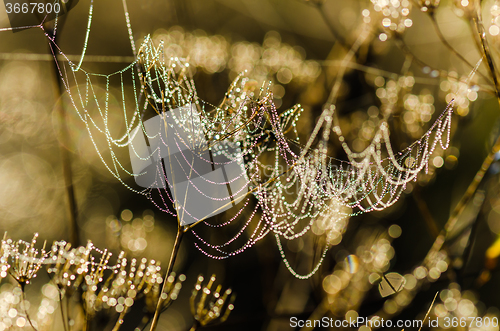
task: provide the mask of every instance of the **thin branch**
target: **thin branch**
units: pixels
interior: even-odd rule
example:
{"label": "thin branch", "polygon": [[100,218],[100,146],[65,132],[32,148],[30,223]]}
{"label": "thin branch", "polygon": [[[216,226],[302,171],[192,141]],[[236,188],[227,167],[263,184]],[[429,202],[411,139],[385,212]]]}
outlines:
{"label": "thin branch", "polygon": [[406,54],[411,56],[413,57],[413,61],[417,63],[420,67],[428,67],[433,70],[438,71],[440,76],[443,77],[448,77],[448,72],[444,70],[435,68],[419,58],[413,52],[408,46],[401,35],[396,34],[395,37],[396,41],[398,41],[399,46]]}
{"label": "thin branch", "polygon": [[[69,221],[70,242],[76,247],[80,245],[79,234],[79,229],[77,221],[78,212],[75,194],[71,164],[71,158],[70,153],[66,146],[69,146],[69,131],[67,126],[66,113],[62,102],[57,102],[55,106],[60,120],[60,126],[59,130],[60,138],[60,149],[66,193],[69,207]],[[52,63],[55,80],[57,84],[56,94],[58,99],[61,99],[63,91],[63,87],[60,80],[59,64],[58,63],[57,57],[54,56],[54,60]],[[53,56],[57,53],[53,46],[57,43],[57,36],[54,30],[50,29],[49,28],[48,33],[51,38],[51,42],[49,42],[50,50]]]}
{"label": "thin branch", "polygon": [[315,6],[318,10],[324,22],[327,26],[329,30],[336,40],[346,49],[351,49],[351,45],[348,44],[341,34],[339,34],[328,17],[325,12],[323,3],[322,2],[319,2],[315,3]]}
{"label": "thin branch", "polygon": [[195,320],[192,326],[189,331],[195,331],[197,330],[199,326],[199,322],[196,320]]}
{"label": "thin branch", "polygon": [[29,323],[34,330],[37,331],[37,330],[34,326],[29,315],[27,308],[26,309],[25,293],[24,286],[25,288],[25,283],[23,283],[19,282],[22,292],[21,299],[21,304],[26,315],[26,317]]}
{"label": "thin branch", "polygon": [[[500,151],[500,136],[499,136],[487,156],[484,160],[480,168],[464,194],[454,209],[439,236],[435,241],[426,258],[427,260],[433,252],[436,252],[442,248],[450,233],[456,225],[460,216],[469,202],[475,194],[479,185],[483,180],[486,173],[492,164],[495,158],[495,154]],[[474,19],[475,25],[479,35],[484,54],[482,56],[486,58],[489,70],[494,82],[497,100],[500,106],[500,94],[496,72],[485,37],[484,28],[481,23],[481,17],[480,4],[477,13],[477,18]]]}
{"label": "thin branch", "polygon": [[[470,69],[474,69],[476,67],[473,65],[454,48],[445,38],[433,13],[429,13],[429,15],[434,26],[436,32],[439,38],[444,45],[454,54],[462,61],[469,66]],[[488,77],[481,73],[482,72],[477,71],[478,74],[490,83],[491,83],[491,81]]]}
{"label": "thin branch", "polygon": [[68,326],[69,331],[71,331],[72,327],[71,326],[70,320],[71,322],[70,314],[69,303],[69,299],[66,295],[65,297],[66,309],[67,316]]}
{"label": "thin branch", "polygon": [[[405,42],[402,36],[396,35],[396,39],[398,42],[399,46],[403,52],[405,52],[407,55],[412,56],[414,61],[421,67],[428,67],[432,70],[438,71],[440,77],[454,80],[458,81],[460,80],[456,77],[450,76],[449,74],[446,70],[440,69],[435,68],[416,56],[413,52]],[[484,88],[483,91],[496,95],[496,94],[495,90],[492,90]]]}
{"label": "thin branch", "polygon": [[441,249],[444,243],[448,238],[450,233],[454,228],[460,216],[463,212],[465,208],[476,192],[479,185],[482,181],[486,173],[494,160],[495,154],[500,151],[500,135],[495,144],[490,152],[483,162],[480,168],[464,194],[456,206],[453,211],[440,234],[433,244],[433,246],[429,252],[428,256],[430,256],[430,253],[437,251]]}
{"label": "thin branch", "polygon": [[182,239],[186,229],[181,225],[180,226],[180,219],[178,222],[178,227],[176,236],[169,263],[166,273],[164,277],[163,284],[161,291],[160,291],[157,305],[153,319],[151,324],[150,331],[154,331],[157,327],[159,316],[161,312],[164,300],[161,295],[164,293],[166,286],[168,277],[172,271],[177,257]]}
{"label": "thin branch", "polygon": [[127,309],[125,308],[119,315],[119,316],[112,330],[113,331],[118,331],[121,326],[123,323],[123,319],[126,313],[127,313]]}
{"label": "thin branch", "polygon": [[59,300],[59,305],[62,317],[62,321],[64,329],[64,331],[67,331],[66,319],[64,315],[64,310],[62,302],[63,300],[62,293],[60,288],[58,288]]}
{"label": "thin branch", "polygon": [[481,11],[481,7],[482,6],[478,5],[477,13],[477,17],[473,19],[477,31],[480,39],[482,49],[484,53],[484,57],[486,58],[489,70],[493,80],[497,98],[500,103],[500,88],[494,64],[489,48],[486,38],[486,33],[482,24]]}
{"label": "thin branch", "polygon": [[470,259],[471,255],[473,249],[475,244],[477,231],[480,223],[479,221],[481,216],[477,215],[472,225],[471,230],[466,247],[465,248],[462,259],[462,268],[460,273],[460,277],[462,280],[465,274],[466,268]]}
{"label": "thin branch", "polygon": [[423,320],[422,319],[422,324],[419,329],[418,331],[421,331],[422,328],[431,311],[437,297],[439,293],[440,292],[436,292],[436,293],[432,302]]}
{"label": "thin branch", "polygon": [[419,186],[415,184],[414,190],[413,188],[412,196],[418,208],[431,235],[435,238],[439,236],[439,228],[427,205],[427,204],[421,195]]}

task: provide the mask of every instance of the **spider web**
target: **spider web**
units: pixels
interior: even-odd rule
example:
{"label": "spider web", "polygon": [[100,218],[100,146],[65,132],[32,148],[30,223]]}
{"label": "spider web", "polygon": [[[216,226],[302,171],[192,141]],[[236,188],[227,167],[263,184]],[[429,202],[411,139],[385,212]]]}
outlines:
{"label": "spider web", "polygon": [[[395,152],[391,145],[387,118],[382,119],[371,143],[363,152],[355,153],[348,146],[339,126],[334,104],[343,72],[339,73],[331,95],[316,126],[304,145],[298,139],[297,127],[303,109],[299,104],[283,112],[277,111],[269,85],[254,90],[243,72],[234,80],[220,104],[214,105],[199,98],[187,59],[165,57],[164,44],[154,45],[149,35],[138,49],[135,45],[126,3],[123,2],[132,51],[136,60],[117,72],[109,74],[90,73],[84,69],[84,59],[92,22],[93,4],[91,0],[85,42],[79,63],[71,62],[40,24],[51,46],[63,86],[73,108],[85,125],[96,151],[109,172],[128,189],[147,198],[161,211],[177,217],[182,224],[181,211],[186,209],[172,191],[172,180],[165,171],[183,160],[197,158],[207,150],[224,156],[223,162],[202,159],[212,167],[236,163],[241,164],[243,174],[231,180],[214,182],[207,174],[195,173],[202,182],[225,187],[238,180],[241,190],[230,191],[219,209],[232,208],[226,221],[217,224],[207,217],[196,218],[191,227],[200,222],[216,231],[237,223],[238,231],[223,243],[210,242],[197,232],[190,229],[198,241],[195,245],[204,254],[216,259],[223,259],[241,253],[271,232],[275,235],[285,265],[297,278],[308,278],[317,271],[329,247],[339,242],[347,226],[349,217],[368,212],[383,210],[397,202],[409,182],[415,181],[419,173],[428,171],[429,158],[437,147],[445,149],[449,147],[453,100],[423,136],[401,152]],[[327,244],[315,268],[308,275],[300,275],[292,269],[286,257],[281,243],[281,239],[292,240],[307,234],[315,226],[326,235]],[[165,162],[164,148],[173,147],[162,130],[169,129],[165,119],[168,114],[178,114],[171,116],[177,127],[188,133],[190,141],[177,134],[176,144],[181,153]],[[136,179],[145,174],[133,171],[127,151],[135,158],[153,164],[155,177],[148,187],[139,187],[130,179]],[[349,160],[343,161],[327,156],[331,131],[336,134]],[[198,170],[192,165],[184,179],[208,200],[222,200],[211,192],[205,192],[193,181],[191,175]],[[150,141],[158,139],[157,145],[150,144],[150,152],[145,155],[134,144],[137,135],[142,135]],[[356,49],[369,34],[365,30],[344,60],[344,71]],[[165,125],[159,125],[156,132],[151,132],[145,123],[156,116],[162,118]],[[207,146],[200,149],[201,144],[192,139],[196,132],[203,132]],[[116,126],[114,119],[120,110],[121,124]],[[118,86],[119,93],[112,93],[112,86]],[[57,61],[56,56],[62,56],[67,61]],[[237,148],[228,149],[223,147],[223,143]]]}

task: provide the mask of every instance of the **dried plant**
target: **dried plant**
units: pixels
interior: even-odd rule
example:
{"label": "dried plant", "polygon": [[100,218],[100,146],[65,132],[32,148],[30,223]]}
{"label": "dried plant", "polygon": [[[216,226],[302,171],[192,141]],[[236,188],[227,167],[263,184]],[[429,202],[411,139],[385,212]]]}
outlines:
{"label": "dried plant", "polygon": [[231,294],[233,290],[229,289],[222,292],[222,286],[218,285],[216,289],[212,291],[212,287],[216,279],[215,275],[212,275],[207,284],[203,285],[204,278],[201,274],[198,278],[190,299],[191,312],[195,321],[190,331],[194,331],[200,326],[205,326],[217,322],[222,323],[228,318],[230,313],[234,308],[233,303],[235,299],[235,296]]}
{"label": "dried plant", "polygon": [[[171,273],[164,279],[159,265],[156,261],[143,258],[139,260],[135,259],[128,260],[122,251],[115,264],[111,263],[111,253],[106,250],[99,250],[89,241],[87,245],[75,248],[63,241],[54,242],[49,252],[42,249],[40,255],[36,246],[36,234],[31,243],[20,241],[14,242],[5,235],[2,244],[2,269],[5,273],[2,278],[9,276],[17,282],[19,287],[2,287],[2,294],[5,298],[6,306],[0,308],[5,314],[0,321],[3,328],[15,325],[22,328],[28,321],[34,330],[52,329],[54,321],[52,316],[59,305],[64,330],[79,329],[88,330],[93,329],[93,320],[97,315],[106,316],[113,330],[119,330],[124,322],[125,315],[129,312],[136,301],[143,300],[150,317],[155,313],[157,303],[161,297],[161,311],[165,310],[178,298],[185,276]],[[28,313],[30,303],[24,299],[26,287],[39,272],[43,265],[51,279],[43,287],[42,293],[48,298],[42,300],[38,309],[37,319],[31,320]],[[220,316],[215,316],[230,293],[230,289],[222,297],[203,320],[204,325],[210,318],[215,319]],[[70,316],[76,312],[73,301],[74,296],[77,300],[76,304],[82,307],[84,313],[79,325],[80,316]],[[232,303],[223,318],[226,319],[232,307]],[[218,296],[220,288],[212,295]]]}

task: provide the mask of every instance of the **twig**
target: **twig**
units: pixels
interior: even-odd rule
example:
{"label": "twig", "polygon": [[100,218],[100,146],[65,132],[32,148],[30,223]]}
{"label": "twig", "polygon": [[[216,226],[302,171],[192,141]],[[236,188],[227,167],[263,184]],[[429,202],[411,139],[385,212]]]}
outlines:
{"label": "twig", "polygon": [[329,19],[326,15],[323,5],[323,3],[319,2],[317,2],[315,7],[317,8],[324,22],[327,26],[329,30],[336,40],[346,49],[351,49],[351,47],[342,36],[337,31]]}
{"label": "twig", "polygon": [[199,326],[199,322],[196,320],[195,320],[192,326],[189,331],[195,331],[197,330]]}
{"label": "twig", "polygon": [[421,331],[422,328],[431,311],[437,297],[439,292],[436,292],[435,296],[425,316],[423,320],[422,321],[422,325],[420,327],[418,331]]}
{"label": "twig", "polygon": [[431,235],[435,238],[439,235],[439,228],[428,207],[427,204],[420,194],[420,189],[418,185],[415,185],[412,196],[420,212]]}
{"label": "twig", "polygon": [[[480,213],[481,211],[479,210],[478,214],[473,222],[467,244],[463,253],[463,255],[462,259],[463,263],[462,268],[460,274],[460,279],[463,280],[468,263],[475,243],[477,231],[480,223]],[[484,203],[484,198],[483,201]],[[462,285],[464,284],[459,284]]]}
{"label": "twig", "polygon": [[161,291],[160,291],[157,305],[153,319],[151,324],[150,331],[154,331],[157,326],[160,313],[162,309],[162,305],[164,301],[162,295],[166,287],[168,275],[172,272],[175,262],[177,256],[179,251],[180,246],[183,236],[185,233],[185,228],[181,225],[179,220],[178,227],[176,237],[173,248],[168,267],[163,281],[163,285]]}
{"label": "twig", "polygon": [[[79,231],[77,220],[78,213],[73,181],[72,177],[71,160],[70,154],[65,146],[68,146],[69,140],[69,132],[67,127],[66,114],[64,107],[59,101],[56,105],[58,115],[61,122],[60,125],[60,146],[61,158],[63,169],[63,175],[65,184],[66,194],[69,206],[69,230],[71,243],[76,247],[80,246]],[[63,89],[59,76],[59,67],[57,57],[54,56],[53,66],[57,86],[56,93],[58,99],[60,99],[62,95]],[[52,45],[57,44],[57,36],[53,29],[48,29],[48,33],[51,38],[51,42],[49,42],[50,50],[53,55],[55,56],[56,52]]]}
{"label": "twig", "polygon": [[62,295],[60,287],[58,290],[59,298],[59,305],[62,317],[63,327],[64,327],[64,331],[68,331],[67,330],[66,320],[64,314],[64,309],[62,303],[63,298]]}
{"label": "twig", "polygon": [[120,327],[123,323],[123,319],[126,313],[127,313],[127,309],[124,309],[120,314],[117,321],[116,322],[112,330],[113,331],[118,331]]}
{"label": "twig", "polygon": [[22,302],[21,303],[27,319],[32,328],[36,331],[38,330],[34,327],[34,326],[29,316],[28,310],[27,310],[25,302],[25,289],[24,291],[25,283],[19,283],[19,284],[21,288],[22,292],[21,298]]}
{"label": "twig", "polygon": [[473,19],[477,31],[480,39],[482,49],[484,53],[484,57],[486,58],[489,70],[493,80],[497,98],[500,103],[500,88],[498,80],[496,75],[496,71],[494,65],[488,45],[485,37],[486,33],[482,24],[481,11],[481,7],[482,6],[478,5],[477,13],[477,17]]}
{"label": "twig", "polygon": [[82,306],[84,310],[84,316],[83,331],[87,331],[90,330],[90,320],[88,312],[85,308],[85,307],[82,303]]}
{"label": "twig", "polygon": [[[431,12],[429,15],[434,26],[436,32],[439,38],[444,45],[445,46],[454,54],[472,69],[476,67],[473,65],[454,48],[446,39],[443,34],[433,13]],[[488,81],[490,81],[490,79],[480,72],[478,71],[476,72],[482,77]]]}
{"label": "twig", "polygon": [[71,325],[70,321],[71,321],[70,315],[69,304],[69,299],[66,295],[65,297],[66,309],[67,316],[68,326],[69,331],[71,331]]}
{"label": "twig", "polygon": [[398,43],[398,45],[405,54],[412,56],[414,62],[415,62],[421,67],[429,67],[430,69],[438,71],[440,76],[443,77],[447,77],[449,76],[447,71],[441,69],[437,69],[427,63],[416,56],[413,52],[405,42],[401,35],[395,34],[395,39]]}
{"label": "twig", "polygon": [[494,157],[497,152],[500,151],[500,136],[496,142],[492,149],[488,155],[483,162],[481,167],[476,174],[473,180],[460,200],[456,206],[453,211],[440,234],[436,239],[432,247],[427,256],[428,257],[434,252],[440,250],[444,243],[455,226],[457,222],[459,217],[462,213],[468,203],[474,195],[479,185],[483,181],[484,176],[494,160]]}
{"label": "twig", "polygon": [[[413,57],[413,60],[421,67],[429,67],[429,68],[438,72],[440,77],[445,78],[450,78],[454,80],[459,81],[460,80],[455,77],[450,76],[448,72],[445,70],[441,69],[437,69],[427,63],[416,56],[406,43],[402,37],[398,35],[396,35],[396,39],[398,42],[398,44],[402,51],[408,55]],[[496,94],[495,90],[490,90],[484,87],[483,91],[494,94]]]}
{"label": "twig", "polygon": [[[500,136],[499,136],[487,156],[484,160],[480,168],[464,194],[454,209],[440,234],[436,239],[426,258],[427,259],[435,252],[441,249],[457,222],[459,217],[462,213],[468,203],[474,195],[488,170],[495,159],[495,154],[500,151]],[[500,106],[500,95],[496,71],[485,38],[484,28],[481,23],[481,18],[480,5],[477,14],[477,18],[474,19],[475,26],[478,32],[484,54],[482,56],[486,58],[489,70],[494,82],[497,100]]]}

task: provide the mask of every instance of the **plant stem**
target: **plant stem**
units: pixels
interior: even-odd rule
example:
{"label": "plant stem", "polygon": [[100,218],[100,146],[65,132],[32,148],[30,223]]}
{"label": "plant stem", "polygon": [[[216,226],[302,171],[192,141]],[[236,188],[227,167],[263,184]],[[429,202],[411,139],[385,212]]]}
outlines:
{"label": "plant stem", "polygon": [[113,331],[118,331],[121,326],[123,323],[123,319],[128,310],[126,309],[124,309],[120,314],[117,321],[116,322],[112,330]]}
{"label": "plant stem", "polygon": [[429,231],[433,238],[438,237],[440,232],[439,228],[430,211],[424,199],[422,198],[419,185],[418,184],[413,188],[412,196],[420,212]]}
{"label": "plant stem", "polygon": [[[432,253],[441,249],[448,236],[455,226],[460,216],[468,203],[472,198],[477,190],[479,185],[482,181],[487,171],[493,162],[496,154],[500,151],[500,135],[496,140],[488,155],[484,160],[480,168],[464,194],[454,209],[440,234],[436,239],[426,258],[427,260],[431,255]],[[495,94],[500,105],[500,91],[496,74],[496,72],[490,52],[486,42],[484,28],[481,22],[481,16],[480,5],[478,5],[477,18],[474,19],[475,26],[480,38],[482,49],[484,53],[483,55],[486,59],[490,73],[494,82]]]}
{"label": "plant stem", "polygon": [[167,279],[169,275],[172,271],[178,254],[181,242],[185,231],[184,227],[180,225],[180,222],[178,222],[178,227],[176,236],[169,263],[166,273],[163,280],[163,285],[161,291],[160,291],[157,305],[153,319],[151,324],[150,331],[154,331],[157,327],[159,316],[161,312],[161,308],[164,301],[162,298],[162,295],[165,289],[167,283]]}
{"label": "plant stem", "polygon": [[500,86],[496,74],[496,72],[493,61],[486,39],[486,33],[483,26],[482,21],[481,6],[481,2],[479,2],[477,12],[477,16],[474,20],[475,26],[478,33],[482,49],[484,53],[484,57],[486,58],[489,70],[493,80],[497,99],[500,103]]}
{"label": "plant stem", "polygon": [[61,291],[61,290],[60,286],[58,289],[59,297],[59,305],[62,317],[62,319],[64,331],[67,331],[66,320],[64,314],[64,310],[63,305],[62,303],[63,299]]}
{"label": "plant stem", "polygon": [[197,330],[199,326],[199,322],[195,320],[192,326],[189,331],[195,331]]}
{"label": "plant stem", "polygon": [[474,195],[476,191],[484,176],[494,160],[494,157],[497,152],[500,151],[500,135],[495,144],[490,152],[483,162],[481,167],[476,174],[473,180],[460,200],[454,209],[443,229],[430,250],[428,256],[430,256],[430,253],[440,250],[448,236],[455,226],[457,222],[460,215],[461,215],[468,203]]}
{"label": "plant stem", "polygon": [[25,283],[19,283],[20,287],[21,287],[22,293],[21,300],[22,306],[26,315],[26,317],[31,327],[36,331],[38,330],[34,327],[34,326],[29,315],[28,311],[26,307],[25,298],[25,292],[24,287],[25,289]]}
{"label": "plant stem", "polygon": [[[64,146],[68,146],[69,142],[69,132],[67,126],[66,113],[61,101],[55,105],[60,121],[59,136],[60,134],[60,149],[66,193],[69,206],[69,221],[70,242],[76,247],[80,246],[79,234],[79,230],[77,222],[77,216],[78,214],[73,182],[72,177],[71,159],[69,150]],[[56,94],[57,99],[61,100],[63,89],[59,76],[59,66],[56,58],[54,55],[53,68],[57,85]],[[54,30],[49,28],[48,33],[52,39],[49,43],[51,53],[56,56],[56,51],[53,46],[57,41],[57,35],[54,35]]]}
{"label": "plant stem", "polygon": [[347,44],[347,42],[342,36],[335,28],[332,23],[327,16],[325,12],[323,3],[319,2],[315,4],[315,5],[321,16],[323,21],[327,26],[330,32],[339,43],[341,44],[344,49],[349,50],[352,46]]}
{"label": "plant stem", "polygon": [[72,327],[70,322],[71,320],[70,316],[69,299],[67,296],[65,296],[66,310],[68,325],[68,327],[69,331],[71,331]]}
{"label": "plant stem", "polygon": [[87,331],[90,330],[90,319],[89,319],[87,314],[86,313],[85,318],[83,325],[83,331]]}
{"label": "plant stem", "polygon": [[[449,43],[442,33],[442,32],[434,15],[435,14],[429,14],[434,26],[436,32],[439,38],[444,45],[446,47],[470,68],[473,69],[476,67],[473,65]],[[485,75],[478,71],[477,72],[478,74],[484,78],[484,79],[489,80]]]}
{"label": "plant stem", "polygon": [[471,257],[471,254],[474,247],[481,218],[481,211],[479,211],[472,225],[468,241],[462,256],[462,267],[459,275],[459,279],[458,283],[463,287],[463,281],[467,265]]}

